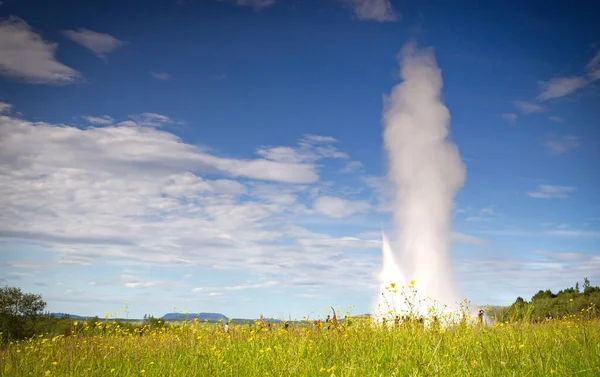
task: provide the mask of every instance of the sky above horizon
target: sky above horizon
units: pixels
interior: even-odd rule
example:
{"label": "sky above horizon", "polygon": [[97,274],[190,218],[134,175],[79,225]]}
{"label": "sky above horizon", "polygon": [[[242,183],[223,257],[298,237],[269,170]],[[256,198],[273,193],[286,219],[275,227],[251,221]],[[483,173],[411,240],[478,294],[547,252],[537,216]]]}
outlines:
{"label": "sky above horizon", "polygon": [[534,1],[516,4],[492,1],[483,5],[469,2],[362,0],[251,0],[63,1],[3,0],[0,7],[0,283],[44,295],[49,311],[101,316],[128,308],[130,318],[173,312],[219,312],[231,317],[273,316],[283,318],[322,315],[328,306],[351,307],[354,314],[371,312],[379,287],[376,276],[381,267],[381,230],[392,231],[392,198],[382,140],[382,114],[385,95],[400,81],[397,54],[408,41],[432,50],[443,79],[442,99],[450,112],[450,133],[466,167],[466,181],[455,198],[452,213],[451,258],[454,274],[462,295],[475,304],[505,304],[520,296],[528,299],[540,289],[560,290],[588,277],[593,285],[600,285],[600,153],[600,28],[597,5]]}

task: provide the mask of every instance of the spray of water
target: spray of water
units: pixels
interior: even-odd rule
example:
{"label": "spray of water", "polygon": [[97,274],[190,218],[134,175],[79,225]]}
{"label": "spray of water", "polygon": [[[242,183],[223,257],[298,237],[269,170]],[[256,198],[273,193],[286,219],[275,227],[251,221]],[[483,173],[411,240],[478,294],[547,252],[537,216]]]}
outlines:
{"label": "spray of water", "polygon": [[[390,300],[394,300],[396,309],[407,309],[402,300],[389,293],[389,282],[395,282],[398,287],[409,286],[411,281],[415,281],[416,301],[434,303],[438,306],[447,305],[449,311],[456,307],[460,300],[449,262],[448,249],[450,230],[452,199],[464,182],[465,169],[456,146],[448,138],[450,113],[440,98],[442,86],[442,77],[431,49],[417,49],[414,43],[410,42],[403,47],[399,54],[401,83],[395,86],[385,101],[383,120],[384,130],[383,137],[389,165],[388,178],[394,186],[394,227],[398,243],[394,254],[387,239],[383,237],[383,267],[379,277],[381,286],[378,307],[388,308]],[[426,316],[429,308],[426,304],[420,306],[415,314]],[[382,295],[385,290],[388,294]]]}

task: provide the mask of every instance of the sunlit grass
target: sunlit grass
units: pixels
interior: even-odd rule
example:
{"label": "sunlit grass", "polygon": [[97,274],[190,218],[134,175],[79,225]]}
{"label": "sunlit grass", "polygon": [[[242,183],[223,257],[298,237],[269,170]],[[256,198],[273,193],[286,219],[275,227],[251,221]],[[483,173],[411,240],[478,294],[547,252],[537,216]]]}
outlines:
{"label": "sunlit grass", "polygon": [[0,351],[0,375],[5,376],[290,376],[533,376],[600,376],[600,322],[581,313],[536,324],[498,322],[492,326],[464,322],[446,326],[425,325],[417,321],[407,321],[383,326],[368,318],[336,317],[337,323],[292,322],[286,329],[283,323],[274,323],[270,326],[260,321],[248,324],[229,324],[227,332],[223,326],[195,321],[188,321],[161,328],[144,327],[134,332],[108,319],[93,324],[73,322],[70,334],[51,337],[40,336],[20,342],[13,342]]}

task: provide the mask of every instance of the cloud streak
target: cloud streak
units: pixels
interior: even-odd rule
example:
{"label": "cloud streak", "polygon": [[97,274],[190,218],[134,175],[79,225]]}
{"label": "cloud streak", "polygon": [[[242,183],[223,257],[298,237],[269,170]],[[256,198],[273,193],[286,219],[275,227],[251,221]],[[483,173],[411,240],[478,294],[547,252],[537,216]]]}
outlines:
{"label": "cloud streak", "polygon": [[529,197],[540,199],[563,198],[568,198],[571,192],[575,191],[575,187],[571,186],[550,185],[545,184],[539,185],[536,191],[530,192],[528,194]]}
{"label": "cloud streak", "polygon": [[128,42],[119,40],[110,34],[101,33],[83,28],[76,30],[67,30],[62,32],[63,34],[74,42],[86,48],[99,58],[106,60],[107,55],[113,52],[119,48],[125,46]]}
{"label": "cloud streak", "polygon": [[600,78],[600,51],[585,65],[585,72],[583,75],[563,77],[556,77],[542,83],[542,90],[536,99],[543,101],[564,97],[569,95],[591,84]]}

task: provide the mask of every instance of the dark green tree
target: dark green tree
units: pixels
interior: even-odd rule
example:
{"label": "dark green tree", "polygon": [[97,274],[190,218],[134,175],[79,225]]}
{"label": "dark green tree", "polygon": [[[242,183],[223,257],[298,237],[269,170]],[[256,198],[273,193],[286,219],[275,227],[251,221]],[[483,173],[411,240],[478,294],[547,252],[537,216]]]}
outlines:
{"label": "dark green tree", "polygon": [[2,342],[20,339],[33,334],[27,334],[26,327],[27,322],[33,320],[42,315],[43,311],[46,306],[46,303],[39,294],[23,293],[21,289],[17,287],[6,287],[0,287],[0,333],[1,331],[0,340]]}

